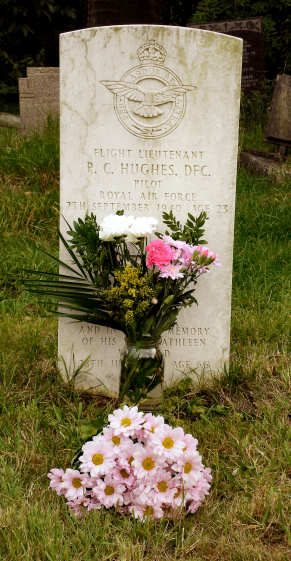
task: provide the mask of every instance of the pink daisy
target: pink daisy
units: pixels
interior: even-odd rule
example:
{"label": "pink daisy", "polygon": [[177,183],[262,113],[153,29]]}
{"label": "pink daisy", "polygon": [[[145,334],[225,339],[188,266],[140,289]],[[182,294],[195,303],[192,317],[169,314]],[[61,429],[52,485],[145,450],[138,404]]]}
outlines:
{"label": "pink daisy", "polygon": [[63,478],[64,474],[64,469],[52,468],[48,474],[48,478],[51,480],[50,483],[50,488],[54,490],[59,496],[64,494],[65,492],[65,486]]}
{"label": "pink daisy", "polygon": [[155,483],[153,487],[154,490],[159,503],[160,504],[164,504],[168,505],[172,504],[173,499],[177,491],[174,479],[169,471],[161,469],[157,473],[155,477]]}
{"label": "pink daisy", "polygon": [[97,480],[96,484],[97,485],[93,487],[92,492],[93,496],[104,506],[107,508],[117,505],[123,505],[123,494],[126,490],[126,487],[115,480],[109,476],[105,476],[104,481],[101,479]]}
{"label": "pink daisy", "polygon": [[183,480],[185,487],[190,487],[196,484],[201,477],[201,472],[203,468],[202,459],[200,455],[197,451],[188,451],[183,453],[183,455],[179,457],[177,463],[172,465],[172,469],[178,472],[180,476]]}
{"label": "pink daisy", "polygon": [[163,457],[163,459],[170,460],[174,460],[181,456],[183,452],[184,444],[184,430],[180,427],[173,429],[166,424],[162,429],[153,434],[151,441],[156,450],[157,454]]}
{"label": "pink daisy", "polygon": [[112,474],[113,479],[124,485],[128,488],[132,487],[135,484],[136,480],[135,475],[134,477],[133,471],[129,466],[124,468],[121,464],[120,466],[116,466],[113,471]]}
{"label": "pink daisy", "polygon": [[129,506],[129,511],[133,514],[135,518],[138,518],[143,521],[147,519],[147,518],[158,519],[162,518],[164,516],[164,512],[160,505],[155,504],[151,504],[151,503],[143,505],[138,503],[134,503],[134,504]]}
{"label": "pink daisy", "polygon": [[103,436],[100,437],[88,442],[82,447],[83,454],[79,457],[81,471],[84,472],[90,473],[93,477],[101,475],[105,475],[108,471],[112,470],[115,464],[116,452],[111,443],[105,440]]}
{"label": "pink daisy", "polygon": [[190,489],[186,491],[186,498],[188,506],[188,512],[195,513],[199,507],[201,503],[209,492],[210,487],[210,483],[212,479],[209,468],[203,470],[201,477],[195,486]]}
{"label": "pink daisy", "polygon": [[153,477],[161,466],[161,460],[159,456],[156,452],[153,446],[146,446],[146,447],[137,444],[134,451],[134,459],[132,463],[135,475],[137,479],[148,478],[152,479]]}
{"label": "pink daisy", "polygon": [[118,455],[120,454],[120,450],[125,447],[128,446],[129,442],[133,442],[130,439],[123,434],[116,434],[116,431],[110,427],[105,427],[103,430],[104,440],[110,442],[113,448],[114,452]]}
{"label": "pink daisy", "polygon": [[191,434],[185,434],[184,437],[184,445],[183,452],[190,451],[196,451],[198,443],[198,440],[194,438]]}
{"label": "pink daisy", "polygon": [[84,492],[87,484],[88,483],[88,479],[86,475],[82,474],[77,470],[75,470],[68,468],[65,472],[63,478],[65,489],[65,497],[68,499],[74,500],[84,496]]}
{"label": "pink daisy", "polygon": [[143,413],[138,411],[137,406],[129,408],[126,404],[122,409],[118,409],[112,414],[107,417],[110,423],[110,427],[114,430],[116,435],[122,434],[125,436],[135,436],[136,431],[138,431],[142,428],[143,418]]}
{"label": "pink daisy", "polygon": [[143,427],[146,434],[153,434],[157,431],[156,430],[160,429],[165,426],[164,418],[161,416],[155,416],[150,413],[146,413],[144,417],[144,422],[145,420]]}

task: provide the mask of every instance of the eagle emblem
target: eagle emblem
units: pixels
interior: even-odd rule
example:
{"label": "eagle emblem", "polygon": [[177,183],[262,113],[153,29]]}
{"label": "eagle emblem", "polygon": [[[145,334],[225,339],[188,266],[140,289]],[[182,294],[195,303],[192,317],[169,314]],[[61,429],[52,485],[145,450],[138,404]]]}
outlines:
{"label": "eagle emblem", "polygon": [[138,49],[138,54],[141,64],[127,71],[120,80],[102,80],[101,84],[114,95],[114,107],[118,118],[123,126],[133,134],[145,138],[156,138],[167,135],[175,129],[185,114],[186,100],[186,94],[194,90],[196,86],[183,84],[174,72],[163,65],[166,54],[166,50],[154,40],[150,40]]}

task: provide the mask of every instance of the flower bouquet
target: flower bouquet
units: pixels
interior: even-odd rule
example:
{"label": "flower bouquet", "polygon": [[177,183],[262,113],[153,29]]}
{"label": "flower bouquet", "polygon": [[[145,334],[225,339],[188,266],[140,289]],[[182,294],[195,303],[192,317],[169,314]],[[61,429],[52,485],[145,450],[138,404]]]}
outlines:
{"label": "flower bouquet", "polygon": [[64,495],[71,510],[77,515],[96,509],[113,508],[122,513],[144,520],[148,517],[152,518],[173,517],[187,512],[194,513],[208,493],[212,479],[210,469],[203,466],[201,457],[197,449],[197,441],[191,434],[185,434],[181,427],[173,428],[165,423],[162,416],[155,416],[150,413],[144,414],[135,407],[124,406],[108,416],[109,425],[103,428],[102,432],[85,443],[73,466],[79,469],[52,469],[48,475],[50,479],[50,487],[60,495]]}
{"label": "flower bouquet", "polygon": [[[56,298],[58,302],[55,312],[79,322],[87,322],[119,330],[126,335],[128,351],[122,361],[120,392],[121,400],[126,396],[136,403],[162,384],[163,372],[163,360],[159,345],[162,333],[174,327],[180,309],[197,302],[194,296],[195,287],[199,277],[209,271],[210,267],[218,264],[217,256],[206,247],[203,238],[206,214],[202,213],[196,218],[189,213],[184,227],[171,213],[163,213],[163,221],[166,227],[166,233],[155,232],[157,222],[156,218],[125,216],[122,210],[114,215],[106,216],[99,225],[93,214],[78,219],[71,227],[68,223],[67,241],[60,232],[60,238],[68,253],[73,265],[50,256],[59,262],[61,274],[31,272],[35,274],[41,274],[41,278],[26,280],[26,288],[32,292]],[[148,242],[147,238],[155,233],[155,238]]]}

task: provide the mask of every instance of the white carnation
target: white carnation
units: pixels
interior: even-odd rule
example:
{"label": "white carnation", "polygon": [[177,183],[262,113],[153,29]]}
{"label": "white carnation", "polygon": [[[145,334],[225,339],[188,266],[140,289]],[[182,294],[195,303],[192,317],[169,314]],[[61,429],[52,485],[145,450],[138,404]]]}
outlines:
{"label": "white carnation", "polygon": [[152,217],[136,217],[131,225],[130,224],[129,232],[131,235],[131,241],[136,241],[136,239],[141,237],[145,237],[152,234],[156,228],[158,223],[158,220]]}
{"label": "white carnation", "polygon": [[100,232],[99,237],[105,241],[112,241],[115,237],[122,236],[128,236],[130,227],[134,220],[134,216],[129,216],[112,214],[104,217],[104,218],[100,225]]}

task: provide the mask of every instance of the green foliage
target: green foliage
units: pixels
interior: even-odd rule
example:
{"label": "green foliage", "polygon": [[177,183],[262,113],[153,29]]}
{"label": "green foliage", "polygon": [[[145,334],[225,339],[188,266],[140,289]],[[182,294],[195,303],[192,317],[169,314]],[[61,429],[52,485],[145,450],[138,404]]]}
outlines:
{"label": "green foliage", "polygon": [[[170,230],[171,231],[165,231],[166,235],[171,235],[174,240],[181,240],[186,242],[187,244],[192,245],[206,244],[207,242],[203,237],[205,230],[203,227],[207,219],[207,215],[204,211],[200,213],[198,217],[194,217],[191,213],[188,213],[187,219],[185,225],[182,227],[181,223],[175,218],[172,211],[169,213],[163,212],[163,221]],[[161,237],[158,233],[157,235]]]}
{"label": "green foliage", "polygon": [[17,94],[17,77],[25,76],[26,66],[58,66],[58,37],[60,33],[82,27],[82,16],[83,4],[82,0],[73,1],[69,3],[56,0],[32,0],[28,2],[24,0],[2,0],[0,18],[0,77],[0,95]]}
{"label": "green foliage", "polygon": [[265,55],[268,78],[273,78],[279,73],[291,73],[290,44],[291,33],[290,0],[260,0],[256,1],[250,0],[226,0],[222,2],[219,0],[200,0],[194,13],[191,19],[191,23],[198,23],[212,21],[217,21],[227,19],[239,19],[263,16],[263,26],[265,50]]}

